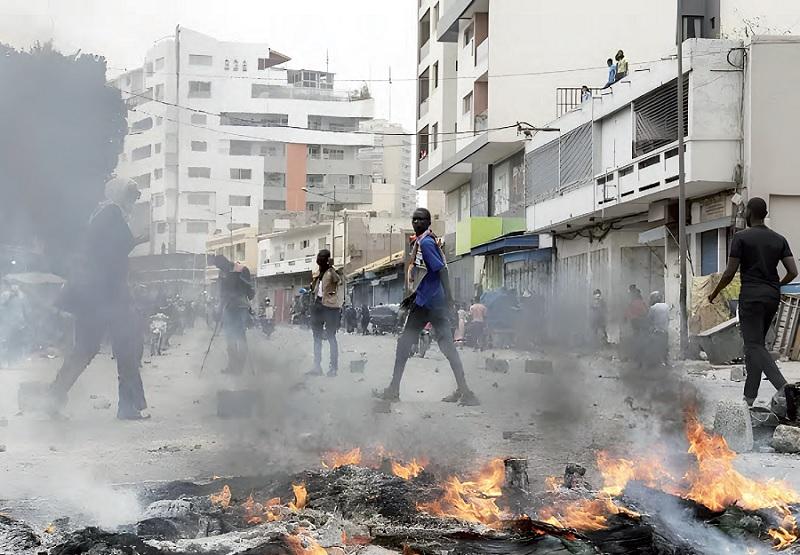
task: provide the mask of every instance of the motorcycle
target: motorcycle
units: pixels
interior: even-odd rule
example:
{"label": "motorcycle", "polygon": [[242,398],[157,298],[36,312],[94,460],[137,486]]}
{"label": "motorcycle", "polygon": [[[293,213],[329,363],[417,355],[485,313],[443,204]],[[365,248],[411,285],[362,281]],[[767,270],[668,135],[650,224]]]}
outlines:
{"label": "motorcycle", "polygon": [[162,349],[164,342],[165,335],[167,331],[169,318],[164,314],[160,312],[150,317],[150,323],[149,327],[150,333],[150,356],[162,355]]}

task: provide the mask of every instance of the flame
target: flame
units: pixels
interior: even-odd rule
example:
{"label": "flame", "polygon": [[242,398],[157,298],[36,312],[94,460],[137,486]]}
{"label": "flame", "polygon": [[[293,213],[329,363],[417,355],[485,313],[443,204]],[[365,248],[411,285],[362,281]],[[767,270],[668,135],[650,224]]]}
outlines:
{"label": "flame", "polygon": [[797,528],[797,521],[788,508],[781,508],[780,511],[783,515],[783,519],[779,527],[768,530],[768,533],[773,540],[773,545],[776,550],[782,550],[787,548],[797,540],[800,533]]}
{"label": "flame", "polygon": [[53,523],[49,523],[47,527],[43,530],[44,533],[49,534],[55,534],[56,530],[55,524]]}
{"label": "flame", "polygon": [[496,526],[500,524],[503,514],[494,500],[502,495],[501,487],[505,479],[505,468],[504,461],[498,458],[491,461],[482,469],[473,481],[462,481],[456,476],[450,477],[445,483],[442,497],[436,501],[418,504],[418,509],[433,515],[451,517],[470,522],[478,522],[490,526]]}
{"label": "flame", "polygon": [[255,501],[252,494],[251,494],[243,505],[245,512],[245,522],[250,525],[255,525],[263,523],[264,521],[273,522],[281,519],[280,507],[281,503],[280,498],[276,497],[269,500],[262,504]]}
{"label": "flame", "polygon": [[600,497],[595,499],[581,499],[569,502],[561,506],[552,506],[538,510],[538,519],[557,527],[588,531],[594,531],[606,528],[608,516],[622,514],[637,519],[640,515],[614,503],[612,499],[607,497]]}
{"label": "flame", "polygon": [[393,460],[391,462],[392,473],[397,476],[406,480],[410,480],[418,476],[424,469],[424,462],[419,462],[413,457],[410,462],[404,465],[400,462]]}
{"label": "flame", "polygon": [[328,555],[327,550],[322,547],[312,538],[306,535],[291,535],[285,536],[285,540],[293,555]]}
{"label": "flame", "polygon": [[335,469],[342,466],[351,465],[357,465],[361,463],[362,457],[361,449],[358,447],[346,452],[331,451],[324,454],[321,463],[324,469]]}
{"label": "flame", "polygon": [[230,488],[226,483],[221,491],[217,494],[213,494],[210,496],[210,500],[213,505],[221,507],[226,508],[230,506],[232,494]]}
{"label": "flame", "polygon": [[305,484],[292,484],[292,488],[294,493],[295,498],[294,502],[289,504],[289,508],[295,512],[301,510],[306,507],[307,499],[307,492]]}
{"label": "flame", "polygon": [[563,482],[561,478],[557,476],[549,476],[545,478],[545,486],[547,491],[552,492],[557,492],[561,487]]}

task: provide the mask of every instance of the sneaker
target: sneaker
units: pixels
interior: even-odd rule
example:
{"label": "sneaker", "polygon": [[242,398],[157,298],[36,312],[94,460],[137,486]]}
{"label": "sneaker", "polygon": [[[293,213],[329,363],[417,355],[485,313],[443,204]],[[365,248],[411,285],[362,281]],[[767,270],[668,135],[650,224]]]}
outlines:
{"label": "sneaker", "polygon": [[382,391],[377,390],[373,390],[373,397],[380,400],[392,402],[400,402],[399,392],[393,390],[387,387]]}
{"label": "sneaker", "polygon": [[443,402],[452,403],[454,403],[460,401],[462,397],[462,392],[459,390],[454,391],[454,392],[447,396],[442,399]]}
{"label": "sneaker", "polygon": [[463,394],[459,402],[459,406],[479,406],[480,402],[473,392],[469,390]]}

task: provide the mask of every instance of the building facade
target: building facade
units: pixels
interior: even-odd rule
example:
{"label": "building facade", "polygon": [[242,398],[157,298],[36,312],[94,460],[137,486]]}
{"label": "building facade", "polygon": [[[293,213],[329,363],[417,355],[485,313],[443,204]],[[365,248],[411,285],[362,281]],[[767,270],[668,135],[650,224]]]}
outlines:
{"label": "building facade", "polygon": [[[289,58],[266,45],[224,42],[186,28],[177,28],[174,36],[160,40],[146,53],[144,66],[120,76],[110,83],[121,90],[129,108],[129,131],[116,173],[136,179],[144,192],[135,214],[136,227],[150,231],[151,242],[138,248],[135,254],[205,253],[207,239],[247,226],[271,233],[276,218],[303,224],[334,208],[360,208],[373,204],[373,181],[383,185],[384,177],[376,173],[376,159],[360,156],[365,152],[395,152],[402,161],[404,146],[382,149],[369,129],[362,131],[360,126],[374,117],[374,102],[366,87],[348,91],[335,88],[334,73],[284,67]],[[397,186],[382,197],[387,205],[397,204],[389,196],[407,197],[402,177],[396,177]],[[381,160],[382,167],[396,167]]]}

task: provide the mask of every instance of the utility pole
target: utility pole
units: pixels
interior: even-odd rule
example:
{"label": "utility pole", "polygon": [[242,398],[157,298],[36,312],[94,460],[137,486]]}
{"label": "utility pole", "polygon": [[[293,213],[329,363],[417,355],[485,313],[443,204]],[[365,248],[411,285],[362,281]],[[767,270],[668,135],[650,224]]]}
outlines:
{"label": "utility pole", "polygon": [[[180,185],[181,173],[180,157],[181,143],[180,139],[181,117],[181,110],[176,107],[175,114],[176,124],[175,128],[176,152],[175,156],[176,160],[175,193],[172,222],[170,222],[169,237],[169,241],[170,245],[169,252],[173,253],[177,251],[177,240],[179,212]],[[176,89],[175,104],[180,106],[181,102],[180,74],[181,69],[180,26],[177,25],[175,31],[175,56],[176,78]]]}
{"label": "utility pole", "polygon": [[684,131],[684,88],[682,55],[683,27],[682,0],[677,0],[676,36],[677,40],[677,74],[678,133],[679,193],[679,220],[680,278],[680,352],[682,359],[686,356],[688,349],[688,323],[687,300],[687,251],[686,228],[686,202],[685,179]]}

